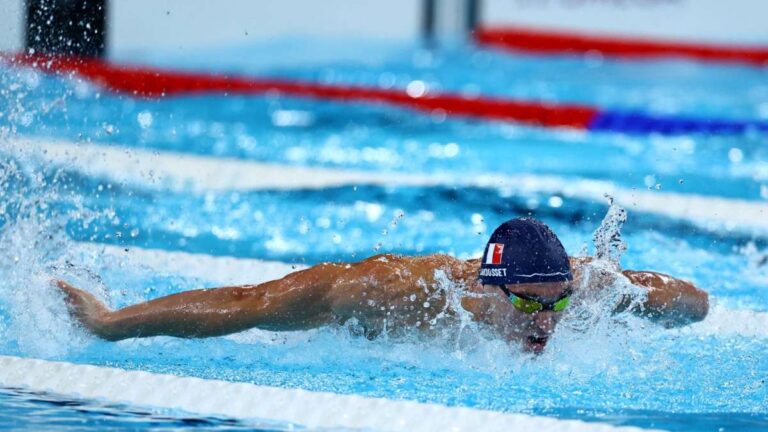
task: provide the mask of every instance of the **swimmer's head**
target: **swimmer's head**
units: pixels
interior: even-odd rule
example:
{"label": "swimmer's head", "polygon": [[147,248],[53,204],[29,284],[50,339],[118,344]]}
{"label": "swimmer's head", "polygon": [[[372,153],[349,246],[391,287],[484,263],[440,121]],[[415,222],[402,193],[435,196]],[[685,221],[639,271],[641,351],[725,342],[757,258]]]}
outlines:
{"label": "swimmer's head", "polygon": [[486,285],[512,285],[571,281],[572,277],[568,256],[563,246],[555,234],[543,223],[531,218],[516,218],[508,221],[499,226],[492,234],[485,249],[480,272],[480,281]]}
{"label": "swimmer's head", "polygon": [[482,260],[479,278],[483,285],[498,287],[514,306],[510,318],[525,348],[536,353],[541,353],[562,312],[568,305],[570,301],[572,275],[568,255],[556,235],[544,223],[528,218],[519,218],[506,221],[493,232],[486,247]]}

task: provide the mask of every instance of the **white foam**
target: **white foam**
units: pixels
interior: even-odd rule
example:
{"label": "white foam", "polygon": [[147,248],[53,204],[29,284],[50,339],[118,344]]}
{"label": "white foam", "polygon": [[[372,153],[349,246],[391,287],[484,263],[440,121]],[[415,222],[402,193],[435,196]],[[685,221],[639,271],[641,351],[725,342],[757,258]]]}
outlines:
{"label": "white foam", "polygon": [[0,356],[0,386],[30,388],[34,390],[135,405],[160,407],[210,415],[222,415],[237,418],[260,418],[301,425],[312,429],[327,428],[355,428],[388,431],[511,431],[536,431],[547,430],[570,431],[640,431],[635,427],[620,427],[574,420],[565,420],[422,403],[271,387],[151,373],[110,368],[5,356]]}
{"label": "white foam", "polygon": [[680,331],[686,334],[705,336],[713,336],[722,337],[737,336],[751,338],[764,339],[768,338],[768,312],[762,312],[744,309],[731,309],[716,305],[710,308],[710,310],[706,318],[702,321],[681,329]]}
{"label": "white foam", "polygon": [[48,163],[76,170],[105,181],[134,185],[144,188],[154,188],[201,193],[209,191],[226,191],[316,189],[350,185],[410,186],[473,186],[499,188],[513,194],[548,193],[603,203],[605,194],[612,195],[618,204],[626,208],[687,221],[709,230],[734,230],[764,234],[768,233],[768,203],[689,194],[627,189],[616,185],[612,182],[537,175],[488,175],[465,178],[458,176],[405,174],[401,173],[376,173],[348,170],[302,167],[254,162],[235,159],[198,156],[167,152],[153,152],[110,145],[78,144],[67,142],[22,138],[23,144],[13,147],[29,149],[30,155]]}

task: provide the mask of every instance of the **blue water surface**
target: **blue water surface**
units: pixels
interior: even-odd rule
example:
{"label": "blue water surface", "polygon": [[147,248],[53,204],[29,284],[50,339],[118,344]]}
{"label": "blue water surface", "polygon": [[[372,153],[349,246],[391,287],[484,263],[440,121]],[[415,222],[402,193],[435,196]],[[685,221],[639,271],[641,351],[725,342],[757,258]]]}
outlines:
{"label": "blue water surface", "polygon": [[61,430],[93,431],[116,430],[183,430],[196,429],[201,430],[273,432],[291,430],[291,425],[282,425],[275,423],[239,420],[216,417],[204,417],[176,411],[133,407],[72,398],[64,396],[16,389],[0,389],[0,429],[20,431]]}
{"label": "blue water surface", "polygon": [[[608,200],[593,201],[540,193],[512,195],[497,187],[343,186],[316,190],[185,192],[158,189],[155,185],[114,184],[68,167],[52,167],[28,158],[9,143],[22,136],[264,162],[382,172],[440,174],[464,178],[490,173],[552,175],[578,180],[605,180],[625,188],[745,200],[768,207],[768,140],[765,135],[664,137],[574,132],[425,114],[387,106],[327,102],[284,97],[207,95],[146,100],[112,94],[75,78],[48,76],[2,65],[0,99],[3,158],[0,213],[3,280],[0,284],[0,353],[275,386],[411,400],[677,430],[768,430],[768,329],[768,241],[762,233],[724,229],[703,230],[690,221],[632,211],[621,233],[629,248],[621,260],[624,268],[652,269],[688,279],[710,293],[714,311],[704,323],[671,331],[633,316],[588,315],[593,325],[585,330],[575,314],[564,322],[545,354],[534,359],[476,329],[459,338],[449,333],[435,339],[369,340],[353,337],[345,327],[284,334],[250,331],[235,337],[187,340],[162,337],[113,343],[96,340],[74,327],[46,281],[52,276],[65,276],[99,293],[115,308],[192,288],[217,286],[222,275],[191,276],[123,262],[115,256],[82,253],[82,243],[116,245],[129,251],[136,247],[311,265],[325,261],[352,261],[382,252],[410,254],[447,253],[464,258],[479,256],[492,229],[512,216],[535,216],[550,225],[572,255],[594,251],[591,240],[608,207]],[[437,54],[395,45],[378,62],[323,62],[266,68],[263,61],[239,61],[222,54],[210,63],[179,56],[127,59],[160,65],[314,81],[402,88],[421,80],[431,90],[578,103],[651,112],[754,119],[768,119],[768,81],[765,69],[674,61],[636,62],[557,57],[513,56],[474,48]],[[258,59],[280,46],[240,48],[231,52]]]}

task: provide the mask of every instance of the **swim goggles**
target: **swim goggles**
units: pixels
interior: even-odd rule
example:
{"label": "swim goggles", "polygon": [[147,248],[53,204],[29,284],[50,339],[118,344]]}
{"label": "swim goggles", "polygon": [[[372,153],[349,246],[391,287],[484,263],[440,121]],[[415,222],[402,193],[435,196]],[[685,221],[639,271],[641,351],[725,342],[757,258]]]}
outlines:
{"label": "swim goggles", "polygon": [[547,310],[557,312],[563,311],[570,303],[570,297],[574,290],[569,286],[555,301],[545,301],[539,297],[530,295],[513,293],[504,285],[499,285],[515,307],[522,312],[532,314],[543,310]]}

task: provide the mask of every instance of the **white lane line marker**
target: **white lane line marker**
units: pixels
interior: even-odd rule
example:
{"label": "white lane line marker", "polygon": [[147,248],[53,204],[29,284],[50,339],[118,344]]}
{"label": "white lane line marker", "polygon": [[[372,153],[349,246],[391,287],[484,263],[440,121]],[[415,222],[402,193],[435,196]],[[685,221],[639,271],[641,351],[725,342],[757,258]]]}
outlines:
{"label": "white lane line marker", "polygon": [[103,266],[105,259],[109,263],[136,269],[150,269],[161,274],[179,275],[184,277],[204,280],[224,285],[241,285],[256,284],[281,278],[292,272],[305,269],[305,265],[296,265],[283,262],[223,256],[145,248],[133,246],[122,247],[113,245],[85,242],[76,242],[74,248],[76,254],[81,256],[85,266],[96,258]]}
{"label": "white lane line marker", "polygon": [[254,162],[222,157],[210,157],[168,152],[159,152],[108,145],[78,144],[67,142],[24,139],[31,156],[39,157],[48,162],[82,172],[95,177],[107,179],[115,182],[152,188],[165,188],[177,191],[192,191],[197,192],[237,190],[241,191],[270,189],[287,190],[310,188],[316,189],[353,184],[396,185],[434,185],[443,183],[431,177],[318,168],[300,167]]}
{"label": "white lane line marker", "polygon": [[591,201],[606,202],[604,194],[610,194],[621,205],[629,209],[691,222],[705,229],[715,231],[723,229],[768,234],[768,202],[733,199],[698,195],[626,189],[611,182],[536,175],[489,175],[464,178],[454,175],[425,175],[398,173],[378,173],[336,169],[301,167],[253,162],[227,158],[206,157],[167,152],[156,152],[109,145],[82,144],[26,138],[18,139],[18,147],[44,162],[79,171],[91,176],[117,183],[123,183],[140,187],[202,193],[209,191],[227,191],[317,189],[349,185],[408,186],[474,186],[500,189],[512,194],[550,193]]}
{"label": "white lane line marker", "polygon": [[0,356],[0,386],[29,388],[35,390],[128,404],[176,409],[202,414],[221,415],[237,418],[255,418],[296,424],[311,428],[361,428],[385,431],[512,431],[641,431],[633,427],[615,427],[610,425],[572,420],[565,420],[422,403],[272,387],[126,370],[114,368],[4,356]]}

